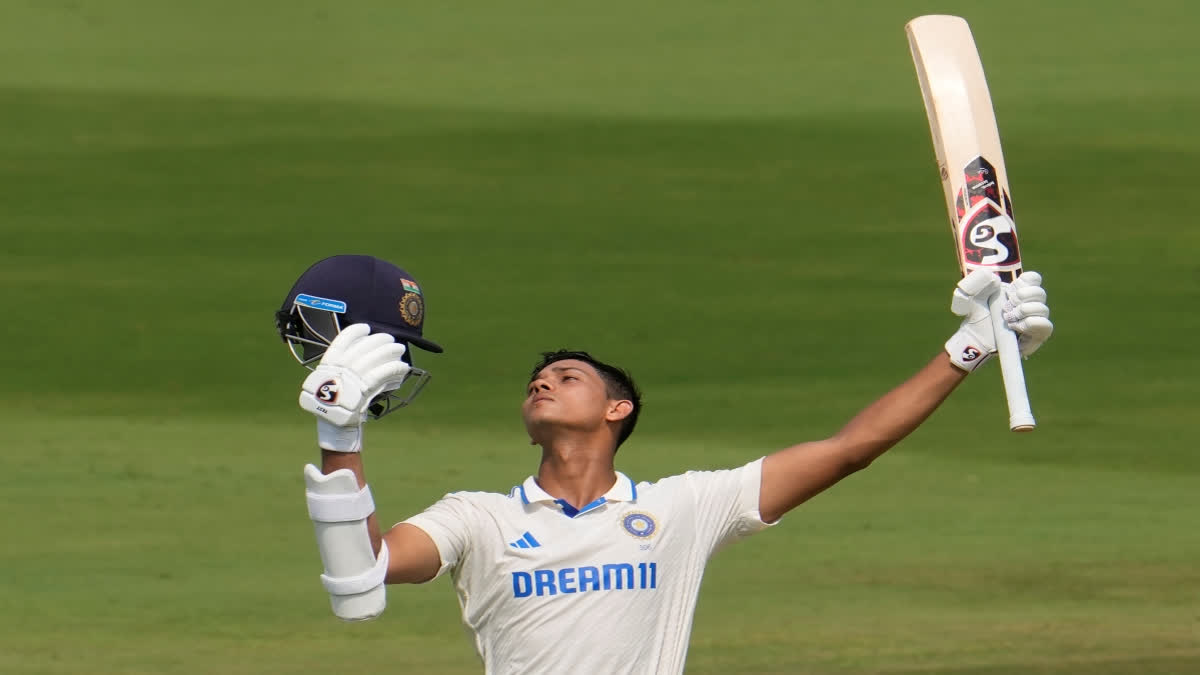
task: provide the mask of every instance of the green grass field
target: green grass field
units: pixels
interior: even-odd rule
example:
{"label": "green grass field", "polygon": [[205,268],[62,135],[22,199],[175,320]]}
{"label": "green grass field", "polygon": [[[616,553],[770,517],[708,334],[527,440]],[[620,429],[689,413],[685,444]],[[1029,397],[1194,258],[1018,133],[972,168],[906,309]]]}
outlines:
{"label": "green grass field", "polygon": [[384,522],[398,521],[454,489],[507,490],[537,467],[517,414],[523,379],[541,350],[573,345],[631,368],[647,395],[640,429],[618,456],[618,467],[637,479],[741,463],[790,443],[824,436],[932,356],[956,325],[947,302],[956,270],[903,22],[921,13],[968,12],[987,68],[1007,156],[1027,267],[1044,273],[1058,331],[1026,368],[1040,430],[1020,437],[1007,433],[998,368],[975,375],[924,427],[873,466],[788,516],[784,524],[713,559],[701,597],[688,665],[691,673],[1179,674],[1200,672],[1200,356],[1200,230],[1192,167],[1200,158],[1200,53],[1193,34],[1200,10],[1190,2],[1010,3],[962,7],[930,2],[451,3],[12,0],[0,3],[0,278],[5,298],[0,413],[7,448],[0,456],[0,673],[28,674],[479,673],[449,582],[391,590],[388,614],[369,625],[341,625],[330,614],[302,493],[301,465],[316,458],[311,421],[294,404],[302,374],[274,334],[271,316],[296,276],[321,256],[365,252],[401,263],[426,287],[429,335],[448,351],[417,357],[436,377],[413,408],[368,429],[367,467]]}

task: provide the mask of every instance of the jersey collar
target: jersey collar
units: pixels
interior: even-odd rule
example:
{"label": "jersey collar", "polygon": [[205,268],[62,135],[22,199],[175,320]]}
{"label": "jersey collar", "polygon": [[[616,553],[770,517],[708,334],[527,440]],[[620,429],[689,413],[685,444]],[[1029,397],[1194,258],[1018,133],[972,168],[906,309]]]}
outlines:
{"label": "jersey collar", "polygon": [[636,486],[632,480],[617,470],[616,480],[612,488],[602,496],[590,503],[578,509],[564,500],[555,498],[546,492],[538,485],[534,476],[528,477],[516,490],[517,494],[525,505],[536,503],[559,506],[564,514],[572,518],[610,502],[629,502],[636,501],[637,495]]}

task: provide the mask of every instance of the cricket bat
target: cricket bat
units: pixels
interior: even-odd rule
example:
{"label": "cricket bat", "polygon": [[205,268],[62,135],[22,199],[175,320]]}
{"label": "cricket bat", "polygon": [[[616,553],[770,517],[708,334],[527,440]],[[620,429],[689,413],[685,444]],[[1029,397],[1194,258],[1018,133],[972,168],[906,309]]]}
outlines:
{"label": "cricket bat", "polygon": [[[954,238],[960,270],[964,276],[977,269],[991,270],[1007,283],[1020,275],[1022,267],[1008,179],[997,125],[985,75],[970,28],[964,18],[942,15],[918,16],[905,26],[924,102]],[[992,302],[991,313],[1009,412],[1009,424],[1012,431],[1030,431],[1035,428],[1015,333],[1008,329],[1001,315],[1001,301]]]}

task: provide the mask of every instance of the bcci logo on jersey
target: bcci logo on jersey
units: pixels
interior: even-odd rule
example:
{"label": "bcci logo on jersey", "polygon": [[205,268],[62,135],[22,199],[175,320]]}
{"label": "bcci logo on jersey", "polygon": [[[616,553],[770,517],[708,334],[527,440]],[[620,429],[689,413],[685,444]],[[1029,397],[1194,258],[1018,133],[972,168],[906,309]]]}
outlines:
{"label": "bcci logo on jersey", "polygon": [[657,530],[657,525],[653,517],[648,514],[639,512],[634,512],[626,515],[622,520],[622,525],[627,532],[635,537],[642,539],[647,539],[653,536]]}

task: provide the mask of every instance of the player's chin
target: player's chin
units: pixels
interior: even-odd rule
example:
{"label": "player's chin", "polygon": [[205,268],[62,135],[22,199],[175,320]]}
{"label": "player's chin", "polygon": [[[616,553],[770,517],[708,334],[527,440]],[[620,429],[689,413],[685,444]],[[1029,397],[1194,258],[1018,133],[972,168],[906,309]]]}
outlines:
{"label": "player's chin", "polygon": [[550,411],[543,409],[540,407],[526,407],[523,411],[523,417],[526,429],[532,434],[538,429],[555,425],[555,415]]}
{"label": "player's chin", "polygon": [[526,429],[532,438],[550,438],[567,431],[587,430],[594,426],[590,424],[588,419],[570,415],[568,411],[552,409],[548,409],[527,411],[524,420]]}
{"label": "player's chin", "polygon": [[525,423],[526,427],[531,429],[535,428],[550,427],[556,426],[562,423],[561,416],[552,410],[535,408],[525,411]]}

